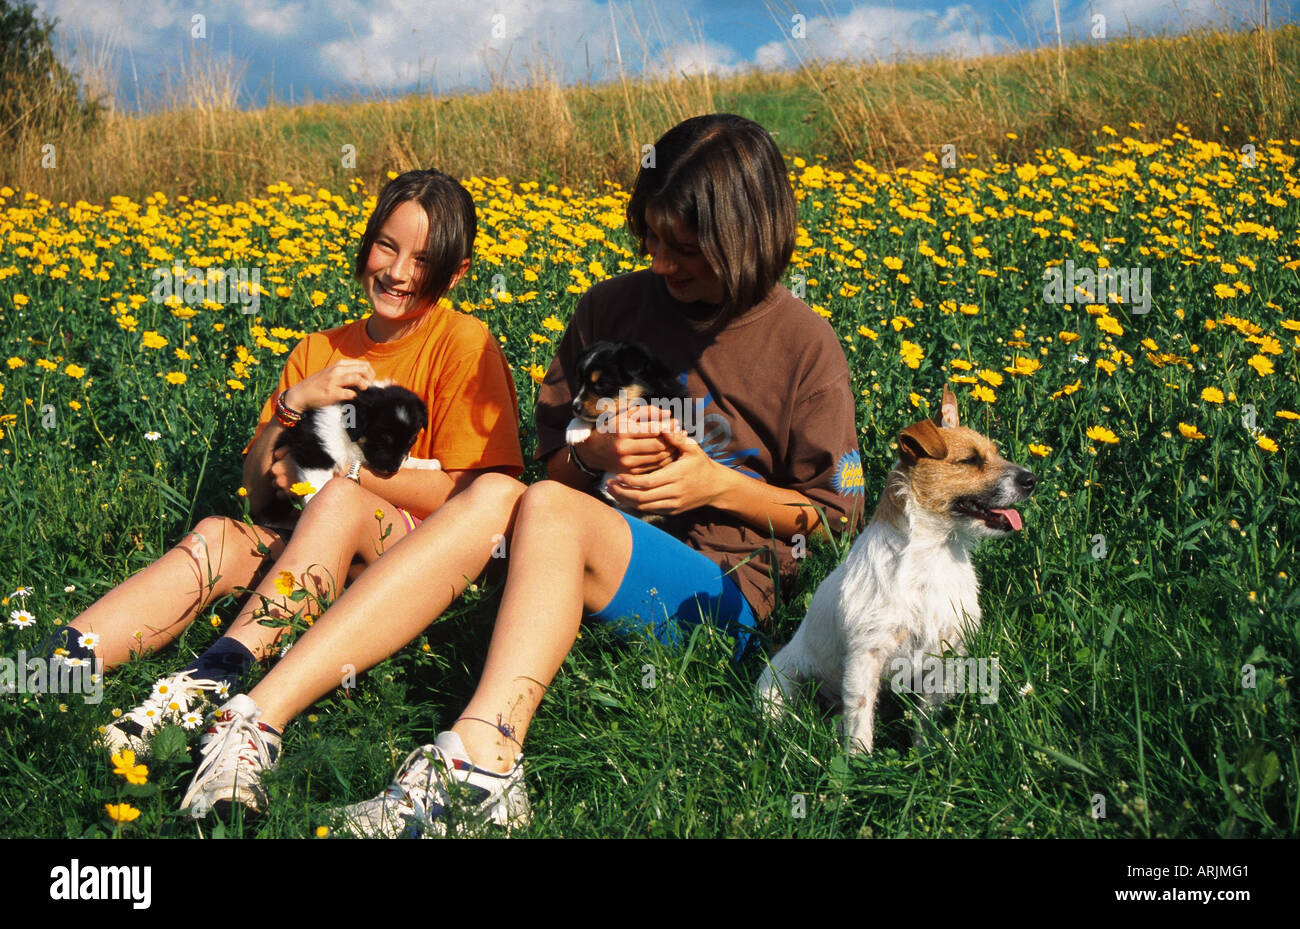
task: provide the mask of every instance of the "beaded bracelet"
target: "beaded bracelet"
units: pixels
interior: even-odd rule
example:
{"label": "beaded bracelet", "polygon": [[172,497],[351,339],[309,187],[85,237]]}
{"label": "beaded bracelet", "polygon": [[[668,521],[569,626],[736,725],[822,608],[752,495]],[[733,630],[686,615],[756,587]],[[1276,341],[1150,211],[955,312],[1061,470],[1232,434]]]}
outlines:
{"label": "beaded bracelet", "polygon": [[296,426],[302,419],[304,414],[300,411],[294,410],[287,405],[284,400],[284,392],[281,392],[277,397],[275,408],[275,416],[279,423],[286,429],[290,429]]}

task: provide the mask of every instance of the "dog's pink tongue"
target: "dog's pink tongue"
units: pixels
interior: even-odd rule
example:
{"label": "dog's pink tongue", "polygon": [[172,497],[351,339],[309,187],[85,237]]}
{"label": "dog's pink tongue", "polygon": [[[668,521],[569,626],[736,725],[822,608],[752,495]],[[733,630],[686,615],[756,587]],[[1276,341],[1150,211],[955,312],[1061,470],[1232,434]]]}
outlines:
{"label": "dog's pink tongue", "polygon": [[991,512],[997,513],[1005,517],[1010,524],[1013,531],[1017,531],[1021,530],[1023,525],[1021,517],[1018,511],[1008,508],[1003,509],[992,509]]}

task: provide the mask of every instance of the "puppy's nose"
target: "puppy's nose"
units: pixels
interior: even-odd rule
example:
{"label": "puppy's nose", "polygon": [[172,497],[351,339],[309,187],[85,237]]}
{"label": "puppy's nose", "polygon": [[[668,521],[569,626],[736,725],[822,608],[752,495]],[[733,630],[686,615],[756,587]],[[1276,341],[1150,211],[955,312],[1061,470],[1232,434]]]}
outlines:
{"label": "puppy's nose", "polygon": [[1030,471],[1022,468],[1017,474],[1015,478],[1016,484],[1027,494],[1031,493],[1035,486],[1038,478]]}

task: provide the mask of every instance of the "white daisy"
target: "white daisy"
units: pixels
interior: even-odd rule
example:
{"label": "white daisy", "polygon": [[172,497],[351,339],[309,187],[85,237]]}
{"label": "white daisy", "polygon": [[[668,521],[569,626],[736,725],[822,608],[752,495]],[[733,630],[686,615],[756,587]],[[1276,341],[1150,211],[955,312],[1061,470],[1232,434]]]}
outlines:
{"label": "white daisy", "polygon": [[194,712],[188,712],[182,718],[181,723],[184,728],[191,731],[202,723],[202,716]]}
{"label": "white daisy", "polygon": [[16,597],[26,597],[33,593],[33,588],[29,587],[21,587],[14,590],[6,599],[12,599]]}
{"label": "white daisy", "polygon": [[11,611],[9,623],[20,628],[26,628],[35,623],[35,616],[28,611],[19,609]]}
{"label": "white daisy", "polygon": [[63,589],[65,593],[70,593],[75,591],[76,589],[75,585],[66,585]]}
{"label": "white daisy", "polygon": [[81,647],[93,650],[99,646],[100,636],[92,632],[80,636],[78,642]]}
{"label": "white daisy", "polygon": [[218,685],[215,691],[219,698],[224,701],[230,698],[230,686],[228,682],[222,681]]}
{"label": "white daisy", "polygon": [[156,431],[150,431],[144,435],[144,438],[149,441],[156,441],[161,438],[161,434]]}
{"label": "white daisy", "polygon": [[70,667],[77,668],[87,666],[91,663],[88,660],[80,658],[65,658],[64,661]]}

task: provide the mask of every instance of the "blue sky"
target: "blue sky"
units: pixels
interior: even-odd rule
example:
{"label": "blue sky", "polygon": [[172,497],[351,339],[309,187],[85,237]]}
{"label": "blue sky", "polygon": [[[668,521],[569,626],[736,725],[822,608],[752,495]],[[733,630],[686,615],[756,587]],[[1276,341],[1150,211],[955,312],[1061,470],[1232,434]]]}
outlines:
{"label": "blue sky", "polygon": [[[478,0],[134,0],[37,0],[42,14],[60,19],[56,34],[64,57],[85,74],[97,74],[125,110],[160,98],[182,67],[204,59],[233,64],[243,86],[242,105],[261,105],[271,92],[280,101],[400,94],[414,90],[453,92],[524,81],[539,68],[565,81],[604,80],[649,72],[728,73],[741,69],[789,67],[810,56],[879,60],[907,54],[992,54],[1055,42],[1053,0],[948,3],[923,0],[793,3],[764,0],[705,2],[698,0]],[[1105,41],[1120,39],[1131,30],[1174,32],[1209,23],[1240,27],[1258,19],[1266,0],[1059,0],[1063,35],[1087,39],[1098,16],[1104,17]],[[1273,21],[1295,21],[1292,0],[1272,0]]]}

